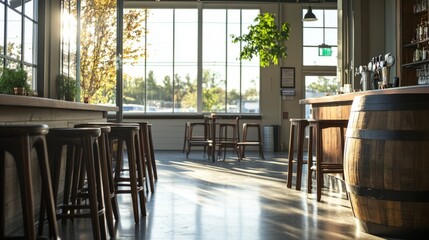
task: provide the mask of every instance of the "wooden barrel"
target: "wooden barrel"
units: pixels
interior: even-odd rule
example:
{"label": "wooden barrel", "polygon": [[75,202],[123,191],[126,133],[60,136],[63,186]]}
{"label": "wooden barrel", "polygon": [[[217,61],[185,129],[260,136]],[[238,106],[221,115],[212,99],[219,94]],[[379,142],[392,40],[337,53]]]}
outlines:
{"label": "wooden barrel", "polygon": [[429,232],[429,94],[386,94],[382,95],[370,95],[356,97],[353,102],[346,137],[344,160],[344,167],[345,181],[353,213],[362,230],[371,234],[398,237],[404,236],[409,237],[413,234],[424,234]]}

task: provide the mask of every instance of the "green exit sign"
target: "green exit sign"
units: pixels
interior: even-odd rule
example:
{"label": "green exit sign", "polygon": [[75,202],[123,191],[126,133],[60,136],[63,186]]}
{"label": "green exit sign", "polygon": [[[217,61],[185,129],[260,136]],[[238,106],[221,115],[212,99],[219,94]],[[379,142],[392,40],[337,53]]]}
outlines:
{"label": "green exit sign", "polygon": [[323,44],[324,45],[319,45],[318,52],[319,52],[319,56],[332,56],[332,48],[330,46]]}

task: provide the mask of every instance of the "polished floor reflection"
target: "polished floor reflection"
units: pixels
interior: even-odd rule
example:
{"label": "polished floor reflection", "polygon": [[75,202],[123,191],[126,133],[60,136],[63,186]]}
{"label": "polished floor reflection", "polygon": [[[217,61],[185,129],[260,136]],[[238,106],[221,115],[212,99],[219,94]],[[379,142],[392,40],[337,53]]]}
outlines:
{"label": "polished floor reflection", "polygon": [[[213,163],[204,158],[202,152],[193,151],[188,158],[181,151],[157,151],[156,156],[159,178],[156,184],[155,193],[147,195],[148,216],[137,225],[134,224],[130,199],[127,195],[119,195],[121,219],[117,223],[116,239],[197,240],[206,240],[231,239],[235,240],[274,239],[385,239],[361,232],[356,226],[349,203],[341,191],[329,192],[324,188],[321,202],[317,202],[315,193],[307,195],[306,172],[304,172],[301,191],[286,188],[285,180],[287,175],[286,153],[266,153],[266,160],[262,160],[252,157],[237,162],[233,155],[228,156],[226,161]],[[61,227],[62,239],[91,239],[91,226],[87,220],[76,220]]]}

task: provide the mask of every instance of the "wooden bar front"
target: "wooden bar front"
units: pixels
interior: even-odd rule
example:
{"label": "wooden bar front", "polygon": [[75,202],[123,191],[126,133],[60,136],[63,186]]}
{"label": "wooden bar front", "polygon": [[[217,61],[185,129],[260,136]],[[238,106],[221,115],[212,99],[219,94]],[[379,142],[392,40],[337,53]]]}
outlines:
{"label": "wooden bar front", "polygon": [[[413,86],[376,90],[358,92],[314,98],[303,99],[298,102],[301,104],[310,104],[311,117],[315,119],[349,119],[350,112],[354,97],[363,95],[384,94],[416,93],[429,93],[429,86],[425,85],[418,86]],[[340,142],[338,136],[338,131],[334,129],[326,129],[323,133],[323,145],[324,159],[335,162],[338,162],[342,157],[338,154],[343,154],[339,151]]]}
{"label": "wooden bar front", "polygon": [[[71,127],[79,123],[107,121],[107,113],[119,110],[116,106],[106,106],[87,104],[35,97],[8,95],[0,94],[0,124],[4,125],[13,124],[47,124],[49,128],[64,127]],[[4,163],[6,168],[4,178],[5,184],[4,189],[6,198],[4,203],[5,205],[5,225],[6,235],[15,232],[22,227],[21,209],[17,178],[14,161],[9,154],[6,154],[6,162]],[[39,201],[40,197],[40,185],[39,178],[36,174],[33,179],[35,201]],[[32,173],[39,173],[37,164],[32,164]],[[32,157],[36,159],[36,154],[32,152]],[[61,184],[65,180],[61,179]]]}

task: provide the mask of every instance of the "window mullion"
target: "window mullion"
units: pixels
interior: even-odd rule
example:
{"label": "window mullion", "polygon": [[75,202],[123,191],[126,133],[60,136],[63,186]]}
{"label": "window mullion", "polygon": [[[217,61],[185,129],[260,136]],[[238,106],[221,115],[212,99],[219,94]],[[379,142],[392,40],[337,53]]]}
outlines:
{"label": "window mullion", "polygon": [[202,27],[203,23],[203,18],[202,3],[198,3],[198,55],[197,66],[198,64],[197,71],[197,112],[201,113],[203,110],[203,104],[202,85],[203,77],[202,58],[203,54],[202,53],[202,44],[203,36],[202,38],[203,32],[202,33],[203,29]]}

